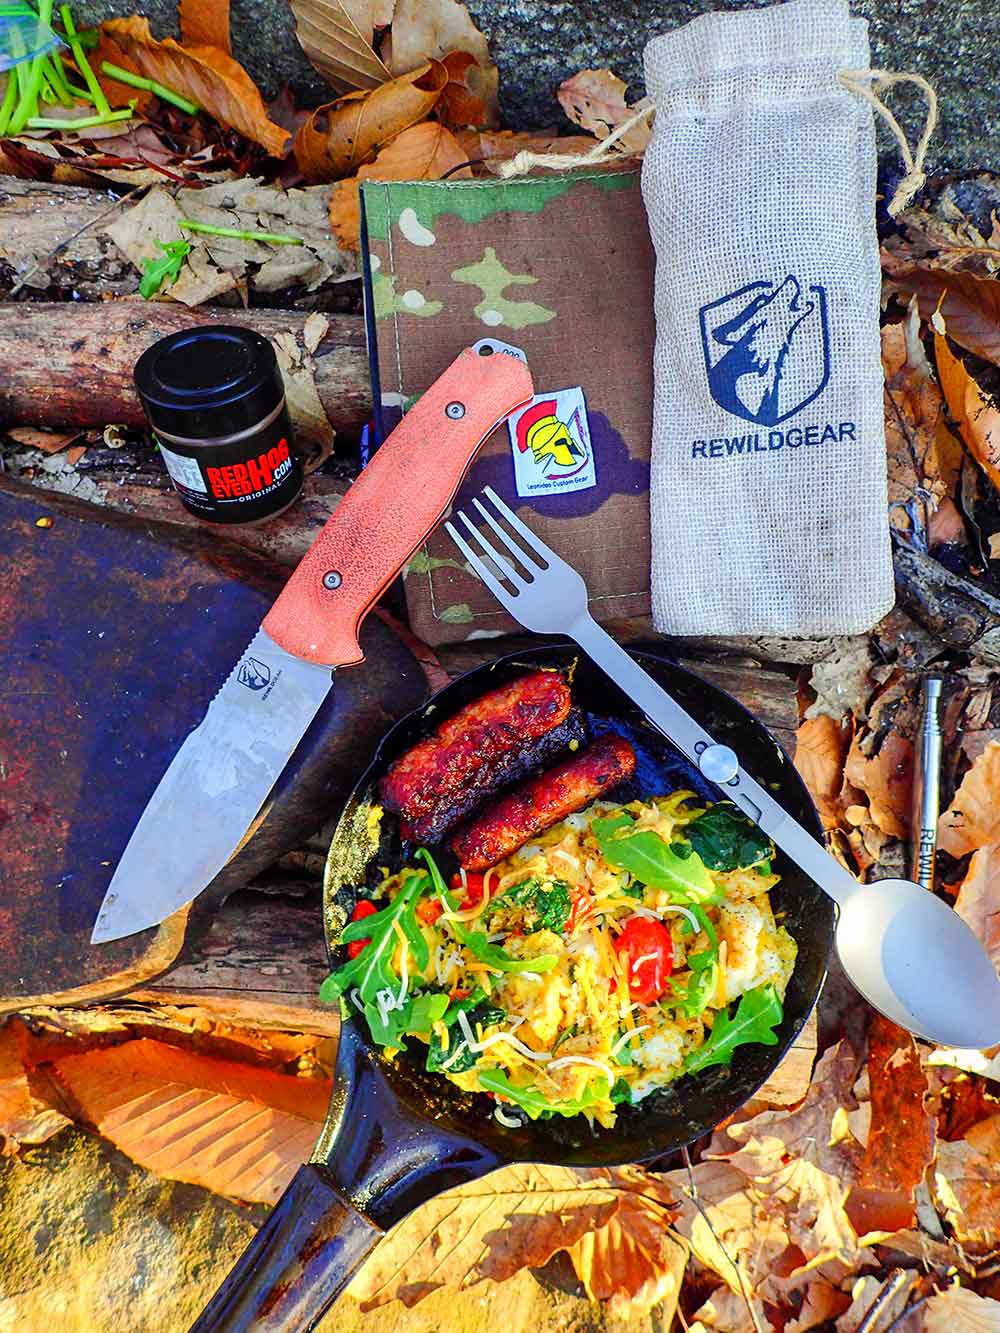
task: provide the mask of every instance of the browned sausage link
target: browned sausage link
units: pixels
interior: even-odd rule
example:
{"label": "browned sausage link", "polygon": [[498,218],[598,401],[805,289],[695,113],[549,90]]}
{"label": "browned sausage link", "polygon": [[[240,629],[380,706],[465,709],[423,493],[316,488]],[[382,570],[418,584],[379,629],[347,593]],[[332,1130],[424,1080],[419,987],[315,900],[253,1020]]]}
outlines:
{"label": "browned sausage link", "polygon": [[634,773],[637,758],[630,744],[617,735],[609,735],[599,740],[575,757],[518,787],[470,822],[452,840],[451,847],[464,869],[479,871],[487,869],[566,816],[584,808],[607,791]]}
{"label": "browned sausage link", "polygon": [[473,701],[437,727],[434,734],[405,752],[389,769],[381,781],[381,798],[386,808],[412,821],[431,812],[439,803],[486,772],[501,767],[511,752],[560,725],[567,718],[571,703],[570,688],[557,672],[533,671]]}

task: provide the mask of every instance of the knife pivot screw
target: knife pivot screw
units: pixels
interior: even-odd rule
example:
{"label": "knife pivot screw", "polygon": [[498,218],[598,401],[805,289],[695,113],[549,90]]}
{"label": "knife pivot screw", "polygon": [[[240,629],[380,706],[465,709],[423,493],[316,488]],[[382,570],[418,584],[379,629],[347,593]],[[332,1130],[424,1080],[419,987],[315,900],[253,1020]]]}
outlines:
{"label": "knife pivot screw", "polygon": [[730,747],[720,744],[713,744],[705,747],[699,755],[698,762],[702,774],[711,781],[721,784],[734,785],[738,783],[739,762],[736,754]]}
{"label": "knife pivot screw", "polygon": [[448,404],[445,409],[445,415],[452,420],[458,420],[464,417],[466,410],[464,403],[455,401]]}
{"label": "knife pivot screw", "polygon": [[340,573],[336,571],[329,571],[323,575],[322,581],[323,585],[327,590],[336,590],[342,585],[342,577]]}

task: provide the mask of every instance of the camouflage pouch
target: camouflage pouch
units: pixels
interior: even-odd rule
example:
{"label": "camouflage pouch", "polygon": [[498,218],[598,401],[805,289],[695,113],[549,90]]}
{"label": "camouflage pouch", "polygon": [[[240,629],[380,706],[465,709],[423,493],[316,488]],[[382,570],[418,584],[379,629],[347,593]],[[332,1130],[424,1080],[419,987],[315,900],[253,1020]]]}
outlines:
{"label": "camouflage pouch", "polygon": [[872,108],[842,83],[840,73],[868,69],[867,23],[850,17],[847,0],[797,0],[770,8],[711,13],[650,42],[645,51],[646,85],[657,112],[642,185],[657,257],[655,379],[651,501],[653,610],[656,628],[670,634],[834,634],[866,631],[890,609],[894,596],[888,525],[879,330],[880,271],[874,216],[876,157]]}
{"label": "camouflage pouch", "polygon": [[[649,613],[649,455],[652,389],[652,253],[637,170],[604,168],[521,178],[413,182],[365,181],[361,186],[366,260],[366,297],[377,437],[384,438],[399,417],[461,349],[491,334],[524,350],[533,374],[537,398],[491,436],[469,471],[457,504],[490,484],[547,543],[580,569],[590,588],[592,613],[605,620]],[[464,565],[443,530],[413,557],[405,574],[406,601],[413,631],[431,644],[504,633],[518,628]]]}

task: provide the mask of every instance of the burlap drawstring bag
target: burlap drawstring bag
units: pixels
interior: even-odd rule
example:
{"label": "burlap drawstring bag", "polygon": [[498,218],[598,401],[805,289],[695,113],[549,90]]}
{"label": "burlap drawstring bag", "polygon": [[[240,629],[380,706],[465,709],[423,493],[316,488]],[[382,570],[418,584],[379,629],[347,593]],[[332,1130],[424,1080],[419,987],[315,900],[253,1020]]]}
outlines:
{"label": "burlap drawstring bag", "polygon": [[641,180],[657,258],[654,416],[651,491],[653,615],[657,630],[670,634],[761,634],[824,635],[865,631],[892,607],[894,595],[887,508],[879,326],[880,267],[874,219],[876,156],[871,89],[843,74],[871,76],[866,21],[850,18],[847,0],[796,0],[770,9],[708,14],[647,44],[645,80],[657,114]]}

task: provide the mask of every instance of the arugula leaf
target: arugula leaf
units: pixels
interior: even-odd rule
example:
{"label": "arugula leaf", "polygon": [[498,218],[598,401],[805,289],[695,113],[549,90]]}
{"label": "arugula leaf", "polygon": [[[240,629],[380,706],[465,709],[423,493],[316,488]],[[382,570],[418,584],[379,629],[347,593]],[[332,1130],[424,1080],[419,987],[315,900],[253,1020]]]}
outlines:
{"label": "arugula leaf", "polygon": [[676,981],[672,983],[673,994],[669,1005],[690,1019],[699,1016],[707,1007],[716,989],[718,974],[717,960],[713,958],[708,965],[697,971],[693,971],[684,988],[680,987]]}
{"label": "arugula leaf", "polygon": [[531,1119],[548,1118],[555,1114],[572,1116],[592,1108],[596,1103],[607,1100],[609,1096],[608,1079],[603,1075],[588,1086],[580,1098],[573,1101],[551,1102],[535,1087],[514,1087],[505,1073],[497,1068],[479,1072],[479,1082],[482,1089],[509,1098],[524,1110]]}
{"label": "arugula leaf", "polygon": [[373,1040],[381,1045],[405,1050],[405,1036],[429,1032],[437,1021],[443,1017],[448,1006],[448,998],[446,994],[425,992],[404,1003],[402,1009],[395,1009],[387,1012],[384,1021],[377,1005],[366,1005],[364,1012]]}
{"label": "arugula leaf", "polygon": [[486,910],[489,914],[509,906],[524,907],[533,910],[535,921],[533,930],[547,929],[560,934],[563,930],[571,912],[571,898],[569,885],[561,880],[554,880],[547,890],[537,878],[529,878],[517,884],[511,886],[491,901]]}
{"label": "arugula leaf", "polygon": [[741,997],[734,1016],[724,1009],[718,1012],[711,1032],[703,1045],[685,1059],[684,1069],[685,1073],[694,1073],[717,1064],[728,1065],[737,1047],[752,1043],[774,1046],[779,1038],[773,1029],[781,1022],[783,1015],[782,1005],[773,986],[768,984],[748,991]]}
{"label": "arugula leaf", "polygon": [[429,953],[427,943],[417,925],[414,913],[416,902],[428,885],[428,876],[416,873],[406,881],[395,899],[384,909],[347,925],[341,933],[340,944],[367,938],[370,942],[354,959],[350,959],[326,978],[320,989],[320,1000],[331,1004],[356,986],[365,1005],[374,1005],[378,993],[385,990],[398,991],[400,978],[391,966],[396,940],[395,923],[399,922],[411,946],[416,972],[428,965]]}
{"label": "arugula leaf", "polygon": [[[432,1033],[425,1068],[430,1072],[436,1072],[446,1065],[445,1073],[461,1073],[474,1066],[479,1054],[471,1050],[465,1037],[460,1029],[451,1034],[448,1049],[444,1050],[437,1032]],[[453,1002],[442,1019],[449,1028],[456,1022],[459,1012],[466,1012],[473,1028],[477,1022],[485,1029],[493,1025],[502,1024],[507,1018],[506,1012],[500,1007],[468,1000]]]}
{"label": "arugula leaf", "polygon": [[606,861],[614,867],[626,870],[642,883],[671,893],[673,901],[685,904],[692,902],[715,903],[723,901],[724,893],[715,884],[698,854],[679,845],[669,845],[652,830],[642,830],[623,837],[619,835],[635,821],[623,811],[609,819],[595,819],[590,825]]}
{"label": "arugula leaf", "polygon": [[766,834],[734,805],[729,802],[719,802],[684,828],[683,834],[705,865],[715,870],[728,871],[750,868],[768,862],[774,854],[774,846]]}
{"label": "arugula leaf", "polygon": [[[458,942],[468,948],[478,960],[499,971],[507,973],[517,973],[526,971],[545,972],[555,967],[559,961],[556,955],[546,954],[531,958],[515,959],[499,946],[489,943],[484,932],[467,929],[462,923],[451,920],[442,920],[441,925],[448,929]],[[431,853],[425,848],[419,848],[416,854],[427,865],[434,890],[450,912],[455,910],[455,900],[448,890]],[[374,917],[368,917],[365,922],[373,921]]]}
{"label": "arugula leaf", "polygon": [[179,276],[184,260],[191,250],[191,244],[183,239],[172,242],[155,242],[164,253],[164,258],[152,258],[142,261],[143,276],[140,282],[139,290],[142,297],[148,300],[158,293],[166,281],[172,286]]}

